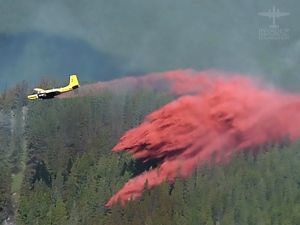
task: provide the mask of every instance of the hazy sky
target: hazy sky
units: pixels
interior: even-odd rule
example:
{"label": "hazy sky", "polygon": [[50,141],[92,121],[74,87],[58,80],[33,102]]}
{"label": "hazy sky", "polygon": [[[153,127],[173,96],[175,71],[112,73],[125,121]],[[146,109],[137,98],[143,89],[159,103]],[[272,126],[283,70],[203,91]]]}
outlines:
{"label": "hazy sky", "polygon": [[[274,1],[264,0],[260,1],[216,0],[125,0],[91,0],[87,1],[79,0],[43,1],[25,0],[0,0],[0,84],[8,84],[25,79],[32,82],[44,76],[60,79],[70,73],[78,73],[83,80],[103,80],[126,75],[183,68],[205,69],[212,68],[255,74],[264,75],[276,82],[285,82],[285,78],[292,79],[292,83],[299,82],[299,77],[297,73],[300,44],[299,40],[300,28],[298,24],[300,4],[296,1]],[[278,18],[276,22],[280,27],[289,29],[287,40],[260,40],[258,34],[260,28],[267,29],[272,22],[270,18],[258,16],[258,12],[267,11],[275,5],[280,11],[289,12],[289,16]]]}

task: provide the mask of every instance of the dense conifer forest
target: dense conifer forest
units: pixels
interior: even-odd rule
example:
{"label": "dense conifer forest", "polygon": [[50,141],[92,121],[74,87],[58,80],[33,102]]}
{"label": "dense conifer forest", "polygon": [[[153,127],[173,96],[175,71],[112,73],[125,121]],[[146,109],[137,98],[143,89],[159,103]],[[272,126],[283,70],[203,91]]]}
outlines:
{"label": "dense conifer forest", "polygon": [[24,225],[128,225],[152,225],[231,225],[235,224],[246,225],[294,225],[300,223],[300,143],[291,144],[287,142],[280,145],[261,146],[261,150],[236,155],[231,162],[222,165],[204,166],[200,168],[187,180],[179,179],[174,183],[166,183],[151,190],[146,190],[140,200],[128,203],[123,209],[119,204],[108,210],[104,205],[108,199],[130,178],[150,168],[124,154],[112,153],[111,150],[125,131],[138,125],[146,115],[173,99],[169,94],[139,89],[120,94],[108,90],[96,96],[28,102],[25,99],[29,86],[24,82],[1,94],[0,103],[1,110],[0,117],[0,218],[1,222],[10,217],[14,217],[17,224]]}

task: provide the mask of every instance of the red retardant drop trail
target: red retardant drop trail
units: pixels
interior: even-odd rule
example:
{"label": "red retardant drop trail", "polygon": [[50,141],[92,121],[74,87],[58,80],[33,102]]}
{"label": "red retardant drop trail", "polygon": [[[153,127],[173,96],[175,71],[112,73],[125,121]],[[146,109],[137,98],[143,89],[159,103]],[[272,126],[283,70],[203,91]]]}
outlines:
{"label": "red retardant drop trail", "polygon": [[234,153],[250,148],[254,148],[267,143],[280,141],[287,137],[294,142],[300,135],[300,95],[291,94],[268,88],[264,88],[251,78],[240,75],[225,76],[218,72],[199,72],[184,70],[158,74],[171,85],[171,90],[182,96],[158,110],[147,116],[145,120],[140,126],[129,131],[121,138],[119,143],[112,150],[116,152],[127,150],[134,158],[148,160],[157,158],[162,160],[161,165],[132,179],[107,202],[106,206],[110,207],[118,202],[124,205],[128,201],[140,198],[147,182],[147,188],[151,189],[165,181],[173,182],[178,177],[187,178],[199,166],[209,162],[213,156],[216,161],[229,160]]}

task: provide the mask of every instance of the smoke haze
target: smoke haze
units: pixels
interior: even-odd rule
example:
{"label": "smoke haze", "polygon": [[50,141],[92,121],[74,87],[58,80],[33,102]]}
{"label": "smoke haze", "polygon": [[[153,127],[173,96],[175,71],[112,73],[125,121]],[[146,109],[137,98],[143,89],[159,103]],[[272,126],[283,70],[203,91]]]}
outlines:
{"label": "smoke haze", "polygon": [[[81,80],[91,81],[108,80],[127,75],[143,74],[153,71],[163,71],[181,68],[208,69],[213,68],[262,76],[268,76],[268,80],[285,87],[297,90],[300,82],[298,73],[300,48],[299,41],[298,10],[300,2],[293,0],[283,1],[274,1],[266,0],[257,2],[232,0],[226,1],[193,1],[165,0],[141,1],[133,0],[125,1],[115,0],[111,1],[97,0],[86,1],[80,0],[74,2],[69,0],[57,1],[34,1],[1,0],[0,19],[0,85],[11,85],[24,79],[31,83],[38,82],[42,76],[62,80],[71,73],[78,73]],[[258,16],[258,12],[267,11],[274,5],[283,12],[290,12],[289,16],[277,19],[277,23],[283,28],[289,29],[289,39],[276,41],[268,40],[258,40],[258,29],[267,27],[272,23],[270,18]]]}

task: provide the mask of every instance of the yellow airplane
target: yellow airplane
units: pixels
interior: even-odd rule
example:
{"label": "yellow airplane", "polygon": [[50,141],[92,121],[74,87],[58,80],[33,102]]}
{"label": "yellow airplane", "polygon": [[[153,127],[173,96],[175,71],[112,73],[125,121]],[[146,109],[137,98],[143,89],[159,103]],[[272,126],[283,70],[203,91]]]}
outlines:
{"label": "yellow airplane", "polygon": [[39,88],[35,88],[34,91],[35,93],[26,97],[30,100],[43,99],[47,99],[54,98],[54,97],[63,93],[71,91],[80,87],[78,80],[76,75],[71,75],[69,85],[65,86],[65,87],[50,89],[46,90]]}

